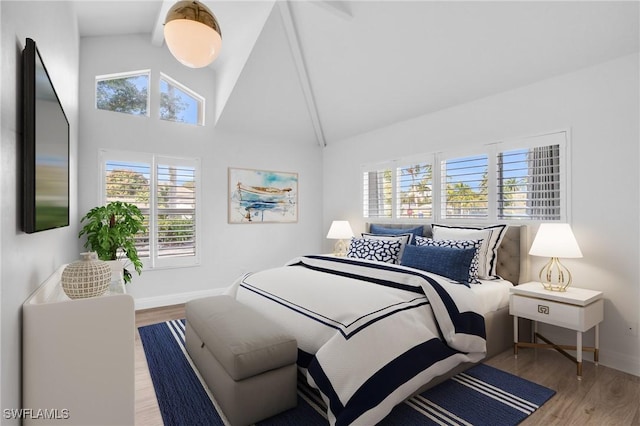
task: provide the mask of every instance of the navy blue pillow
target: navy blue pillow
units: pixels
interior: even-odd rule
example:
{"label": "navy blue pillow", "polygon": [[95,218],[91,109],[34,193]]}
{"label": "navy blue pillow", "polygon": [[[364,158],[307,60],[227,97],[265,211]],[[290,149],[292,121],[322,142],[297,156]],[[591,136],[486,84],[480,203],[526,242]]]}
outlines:
{"label": "navy blue pillow", "polygon": [[373,234],[384,235],[394,235],[405,234],[409,233],[415,235],[408,244],[415,244],[415,236],[423,236],[423,227],[422,225],[411,228],[387,228],[380,225],[372,224],[370,226],[369,233]]}
{"label": "navy blue pillow", "polygon": [[470,287],[468,283],[469,273],[470,266],[476,252],[475,248],[464,249],[448,247],[426,246],[409,246],[408,244],[405,248],[400,264],[406,266],[438,274],[464,285]]}

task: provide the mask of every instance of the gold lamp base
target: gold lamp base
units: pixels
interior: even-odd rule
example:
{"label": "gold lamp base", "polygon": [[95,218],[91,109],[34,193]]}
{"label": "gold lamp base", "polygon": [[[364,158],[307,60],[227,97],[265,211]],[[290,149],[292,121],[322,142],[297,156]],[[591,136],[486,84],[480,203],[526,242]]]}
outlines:
{"label": "gold lamp base", "polygon": [[540,282],[546,290],[564,292],[571,285],[572,279],[570,271],[563,265],[561,263],[557,257],[552,257],[548,263],[542,268],[539,274]]}
{"label": "gold lamp base", "polygon": [[348,244],[346,240],[340,239],[335,243],[334,249],[334,253],[332,253],[336,256],[342,257],[346,256],[348,247]]}

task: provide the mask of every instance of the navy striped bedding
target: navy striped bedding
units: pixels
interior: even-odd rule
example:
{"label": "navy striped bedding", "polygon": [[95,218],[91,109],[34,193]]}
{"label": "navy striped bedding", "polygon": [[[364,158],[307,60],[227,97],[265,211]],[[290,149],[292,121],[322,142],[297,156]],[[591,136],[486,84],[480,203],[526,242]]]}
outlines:
{"label": "navy striped bedding", "polygon": [[383,419],[394,407],[432,379],[467,361],[476,362],[483,358],[486,350],[484,319],[469,288],[433,274],[397,265],[325,256],[307,256],[294,259],[285,266],[245,275],[231,288],[237,299],[266,315],[296,336],[299,350],[298,366],[305,371],[309,384],[319,390],[328,407],[328,417],[332,425],[374,424]]}

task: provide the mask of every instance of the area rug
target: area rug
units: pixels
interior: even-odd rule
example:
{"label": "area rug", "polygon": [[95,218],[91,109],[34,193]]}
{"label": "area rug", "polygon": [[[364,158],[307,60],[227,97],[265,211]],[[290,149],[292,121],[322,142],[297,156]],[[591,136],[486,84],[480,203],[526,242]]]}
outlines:
{"label": "area rug", "polygon": [[[379,424],[387,425],[516,425],[530,415],[556,393],[555,391],[486,365],[480,364],[399,405]],[[228,425],[218,405],[190,360],[184,345],[185,320],[177,320],[141,327],[139,331],[163,420],[165,426],[191,425]],[[298,407],[258,423],[263,426],[327,425],[325,405],[317,392],[308,386],[302,377],[298,381]]]}

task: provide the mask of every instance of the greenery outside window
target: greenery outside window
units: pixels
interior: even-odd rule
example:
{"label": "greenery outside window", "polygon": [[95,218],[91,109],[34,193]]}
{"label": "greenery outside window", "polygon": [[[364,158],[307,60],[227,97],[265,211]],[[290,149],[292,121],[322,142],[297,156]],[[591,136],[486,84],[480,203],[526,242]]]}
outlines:
{"label": "greenery outside window", "polygon": [[149,82],[150,70],[144,70],[125,73],[112,74],[99,76],[96,77],[96,108],[98,109],[128,114],[132,115],[145,116],[149,116]]}
{"label": "greenery outside window", "polygon": [[160,119],[196,125],[204,125],[204,107],[205,103],[204,98],[173,79],[162,73],[161,72],[160,83]]}
{"label": "greenery outside window", "polygon": [[101,162],[103,181],[102,199],[104,203],[112,201],[124,201],[132,203],[139,207],[144,216],[148,232],[137,237],[136,246],[139,255],[147,268],[189,266],[199,264],[199,190],[199,159],[163,157],[153,154],[101,151]]}

